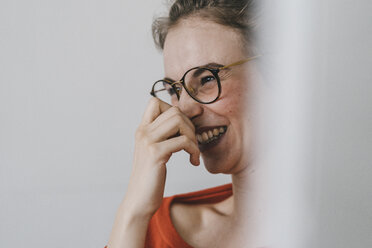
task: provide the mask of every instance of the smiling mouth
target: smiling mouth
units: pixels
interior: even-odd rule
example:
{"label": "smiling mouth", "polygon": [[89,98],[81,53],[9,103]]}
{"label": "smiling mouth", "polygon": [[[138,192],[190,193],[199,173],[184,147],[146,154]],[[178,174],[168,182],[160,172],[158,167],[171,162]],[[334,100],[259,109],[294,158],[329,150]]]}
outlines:
{"label": "smiling mouth", "polygon": [[219,126],[221,127],[216,127],[208,129],[200,133],[197,133],[196,136],[199,145],[205,145],[210,143],[214,141],[219,139],[226,131],[227,130],[227,126]]}

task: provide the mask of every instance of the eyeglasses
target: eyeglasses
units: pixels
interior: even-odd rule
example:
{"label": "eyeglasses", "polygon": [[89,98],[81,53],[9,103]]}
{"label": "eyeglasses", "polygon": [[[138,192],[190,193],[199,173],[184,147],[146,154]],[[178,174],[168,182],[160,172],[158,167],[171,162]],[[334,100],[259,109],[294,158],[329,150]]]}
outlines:
{"label": "eyeglasses", "polygon": [[231,67],[243,64],[251,60],[255,59],[260,56],[256,56],[241,60],[228,65],[215,68],[211,68],[210,66],[201,66],[192,68],[187,71],[180,80],[175,82],[167,78],[159,80],[154,83],[150,94],[169,104],[174,105],[179,101],[182,90],[182,86],[191,98],[202,104],[210,104],[217,101],[221,93],[221,85],[220,78],[218,74],[222,71]]}

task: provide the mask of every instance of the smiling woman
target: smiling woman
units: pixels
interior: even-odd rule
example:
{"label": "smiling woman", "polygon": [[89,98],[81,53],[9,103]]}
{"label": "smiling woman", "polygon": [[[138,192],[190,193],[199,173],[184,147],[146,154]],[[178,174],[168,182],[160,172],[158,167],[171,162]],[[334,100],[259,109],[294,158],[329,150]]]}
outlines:
{"label": "smiling woman", "polygon": [[[249,190],[247,186],[252,169],[250,153],[250,143],[251,132],[249,114],[246,110],[246,100],[251,93],[251,75],[255,73],[253,60],[257,56],[253,53],[254,9],[253,1],[232,1],[203,0],[195,1],[179,0],[174,2],[167,17],[157,19],[153,25],[154,40],[158,47],[163,50],[165,77],[155,82],[151,93],[154,97],[150,101],[136,134],[136,143],[132,174],[125,197],[119,208],[108,246],[109,248],[134,247],[242,247],[247,245],[248,219],[255,221],[253,217],[246,214]],[[232,184],[225,185],[186,194],[163,198],[166,174],[166,165],[172,154],[184,149],[190,156],[190,163],[196,166],[200,164],[199,156],[202,156],[206,169],[213,174],[219,173],[230,174],[232,178]]]}

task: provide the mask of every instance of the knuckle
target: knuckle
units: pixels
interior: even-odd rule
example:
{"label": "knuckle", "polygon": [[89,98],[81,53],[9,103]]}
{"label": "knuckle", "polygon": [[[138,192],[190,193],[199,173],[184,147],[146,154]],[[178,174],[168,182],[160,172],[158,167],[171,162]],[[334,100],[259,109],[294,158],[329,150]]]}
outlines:
{"label": "knuckle", "polygon": [[191,125],[191,130],[192,130],[194,134],[196,129],[194,125],[190,120],[191,124],[190,127]]}
{"label": "knuckle", "polygon": [[143,136],[142,141],[144,145],[149,146],[151,143],[150,138],[147,136]]}
{"label": "knuckle", "polygon": [[149,106],[150,105],[158,104],[159,103],[159,99],[155,97],[151,97],[153,98],[150,98],[149,102]]}
{"label": "knuckle", "polygon": [[196,154],[199,156],[200,156],[200,152],[201,153],[197,145],[195,145]]}
{"label": "knuckle", "polygon": [[149,145],[148,147],[148,151],[149,155],[153,155],[154,154],[156,149],[154,145]]}
{"label": "knuckle", "polygon": [[174,113],[181,113],[180,109],[176,106],[172,106],[171,108]]}
{"label": "knuckle", "polygon": [[185,125],[190,126],[192,131],[195,132],[195,127],[193,123],[186,117],[184,115],[180,109],[176,106],[175,106],[173,107],[172,108],[174,113],[174,117],[178,123]]}
{"label": "knuckle", "polygon": [[137,141],[142,140],[140,141],[144,143],[144,144],[148,144],[150,139],[150,137],[149,136],[146,128],[142,126],[138,127],[135,133],[135,137]]}
{"label": "knuckle", "polygon": [[185,135],[181,136],[180,135],[182,143],[189,143],[190,141],[190,139]]}
{"label": "knuckle", "polygon": [[191,140],[190,141],[190,145],[193,150],[198,150],[198,147],[195,141]]}
{"label": "knuckle", "polygon": [[178,115],[177,114],[174,118],[177,123],[179,124],[183,124],[184,122],[183,118],[181,117],[183,116]]}
{"label": "knuckle", "polygon": [[141,139],[139,138],[143,137],[143,135],[144,131],[142,127],[138,127],[135,132],[135,138],[137,139]]}
{"label": "knuckle", "polygon": [[171,109],[172,114],[175,115],[181,115],[182,113],[178,107],[177,106],[173,106]]}
{"label": "knuckle", "polygon": [[160,152],[160,147],[155,144],[151,144],[153,145],[149,145],[148,150],[150,156],[154,157],[158,156],[158,155]]}

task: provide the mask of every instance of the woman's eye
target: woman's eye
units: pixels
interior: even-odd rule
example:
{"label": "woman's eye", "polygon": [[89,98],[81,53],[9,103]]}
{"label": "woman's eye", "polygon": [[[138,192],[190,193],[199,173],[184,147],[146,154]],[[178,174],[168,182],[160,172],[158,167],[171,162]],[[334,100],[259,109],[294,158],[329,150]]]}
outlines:
{"label": "woman's eye", "polygon": [[203,85],[211,81],[214,81],[215,79],[215,77],[211,76],[207,76],[202,78],[201,79],[201,85]]}
{"label": "woman's eye", "polygon": [[182,87],[176,87],[178,86],[174,87],[176,92],[177,92],[179,95],[182,89]]}
{"label": "woman's eye", "polygon": [[168,92],[170,96],[171,94],[171,96],[176,94],[176,90],[178,94],[179,92],[180,94],[181,88],[179,87],[173,87],[175,88],[171,87],[169,88],[167,88],[167,92]]}
{"label": "woman's eye", "polygon": [[170,96],[171,94],[171,96],[175,94],[175,92],[173,88],[168,88],[167,91],[169,94]]}

